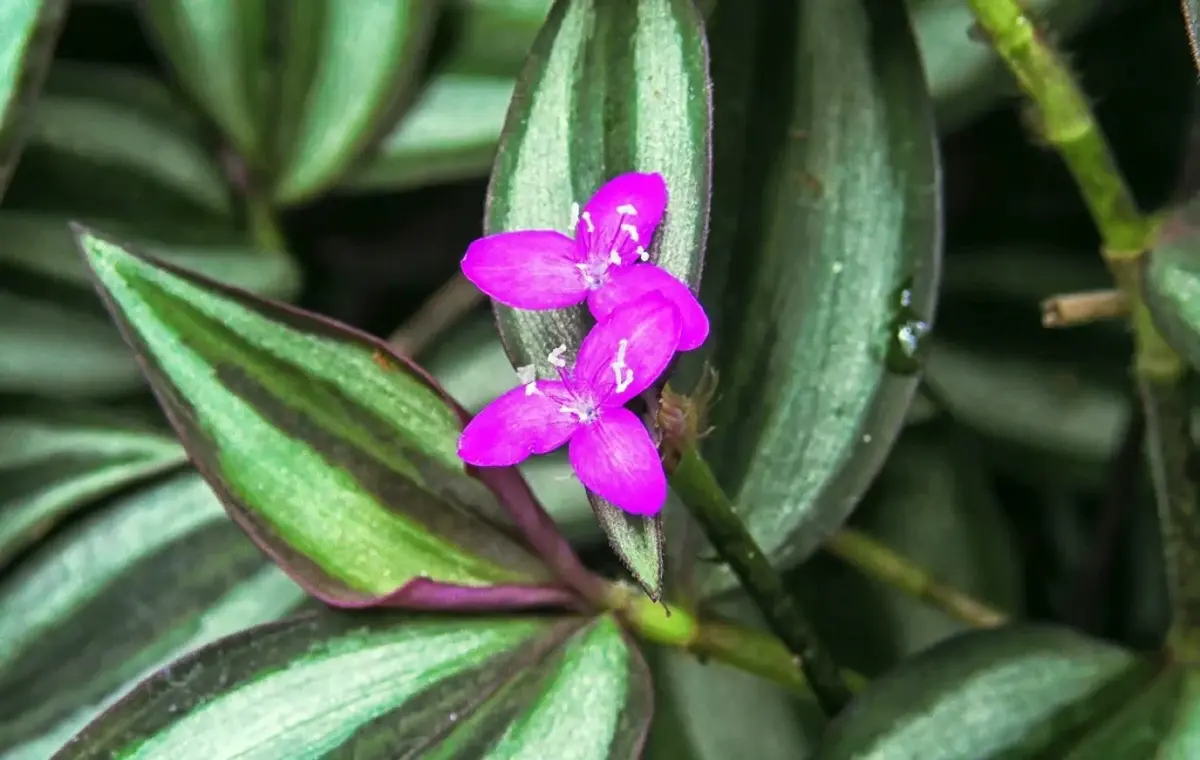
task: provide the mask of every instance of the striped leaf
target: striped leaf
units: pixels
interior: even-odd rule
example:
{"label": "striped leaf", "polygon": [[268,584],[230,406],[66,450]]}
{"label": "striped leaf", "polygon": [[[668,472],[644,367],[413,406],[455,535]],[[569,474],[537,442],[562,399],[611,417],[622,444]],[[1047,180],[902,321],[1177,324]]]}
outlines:
{"label": "striped leaf", "polygon": [[350,757],[362,760],[516,758],[622,759],[639,757],[651,710],[650,684],[643,660],[611,619],[496,619],[410,618],[328,612],[259,627],[223,640],[176,663],[145,682],[55,755],[55,760],[170,758],[174,760],[229,760],[252,757],[297,760]]}
{"label": "striped leaf", "polygon": [[443,23],[450,31],[451,42],[444,56],[446,67],[452,71],[468,74],[498,76],[515,76],[519,74],[530,48],[547,16],[553,0],[449,0],[442,15]]}
{"label": "striped leaf", "polygon": [[490,490],[466,472],[455,448],[465,415],[422,372],[391,354],[383,343],[345,327],[241,292],[146,257],[98,233],[77,226],[74,231],[106,305],[140,360],[158,398],[195,462],[242,528],[315,595],[333,604],[349,606],[380,604],[438,607],[544,604],[569,599],[568,593],[516,534],[513,522],[566,581],[580,588],[591,580],[514,469],[484,471],[513,521],[509,521]]}
{"label": "striped leaf", "polygon": [[[104,397],[133,390],[143,383],[137,366],[97,299],[70,233],[67,218],[54,214],[0,211],[0,314],[0,391],[71,397]],[[285,255],[260,250],[240,234],[179,226],[160,235],[147,232],[145,223],[120,223],[104,217],[93,221],[115,232],[125,234],[165,260],[193,269],[223,282],[273,297],[292,298],[300,287],[300,274],[295,262]]]}
{"label": "striped leaf", "polygon": [[[719,303],[715,324],[719,398],[712,411],[713,435],[705,440],[705,453],[758,543],[779,565],[803,560],[846,519],[880,469],[901,427],[918,382],[920,340],[932,321],[941,266],[942,220],[939,162],[931,103],[904,0],[812,0],[800,4],[766,3],[755,50],[756,68],[749,88],[749,142],[739,197],[729,196],[721,214],[723,249],[737,254],[703,292],[707,304]],[[736,581],[727,567],[711,565],[702,584],[710,594],[733,587]]]}
{"label": "striped leaf", "polygon": [[[490,187],[485,218],[485,233],[535,229],[569,230],[572,203],[584,203],[606,180],[626,171],[660,172],[668,182],[668,209],[650,250],[651,260],[694,287],[698,286],[703,260],[709,208],[711,141],[711,97],[703,22],[691,0],[558,0],[554,5],[519,80],[505,126]],[[557,345],[579,346],[590,320],[585,307],[532,313],[495,304],[498,326],[512,366],[535,365],[546,378],[554,373],[545,358]],[[613,544],[630,569],[653,597],[659,593],[662,573],[661,518],[643,519],[615,515],[611,506],[594,497],[590,500]]]}
{"label": "striped leaf", "polygon": [[154,486],[135,491],[93,511],[45,541],[0,579],[0,720],[0,756],[6,760],[43,760],[113,701],[170,660],[221,637],[279,617],[299,607],[307,596],[230,522],[205,481],[187,469]]}
{"label": "striped leaf", "polygon": [[67,8],[67,0],[11,0],[0,6],[0,197],[4,192],[26,138],[30,113],[52,56]]}
{"label": "striped leaf", "polygon": [[46,409],[0,415],[0,569],[4,568],[14,556],[48,532],[58,522],[95,499],[185,462],[185,453],[175,440],[157,431],[132,425],[113,415],[75,409]]}

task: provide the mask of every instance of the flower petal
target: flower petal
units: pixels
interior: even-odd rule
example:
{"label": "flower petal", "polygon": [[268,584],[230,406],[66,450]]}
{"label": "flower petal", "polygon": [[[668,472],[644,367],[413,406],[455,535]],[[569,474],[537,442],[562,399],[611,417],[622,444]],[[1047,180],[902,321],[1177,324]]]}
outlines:
{"label": "flower petal", "polygon": [[576,387],[605,406],[622,406],[655,382],[669,364],[677,349],[681,327],[681,318],[678,310],[670,300],[657,293],[648,293],[615,309],[589,332],[580,346],[572,381]]}
{"label": "flower petal", "polygon": [[537,381],[537,392],[530,393],[526,386],[520,386],[502,395],[481,410],[468,424],[460,436],[458,447],[459,456],[467,463],[478,466],[507,466],[517,464],[533,454],[543,454],[562,446],[579,427],[577,418],[562,412],[560,407],[574,399],[562,383],[555,381]]}
{"label": "flower petal", "polygon": [[690,288],[661,267],[649,263],[630,266],[616,271],[604,286],[591,293],[588,300],[590,310],[598,320],[606,318],[613,310],[622,304],[628,303],[650,292],[657,292],[673,302],[680,313],[682,322],[678,351],[689,351],[699,347],[708,337],[710,326],[706,312]]}
{"label": "flower petal", "polygon": [[469,246],[461,264],[464,276],[491,298],[510,307],[535,310],[564,308],[581,303],[588,291],[578,268],[577,247],[573,240],[559,232],[541,230],[499,233],[476,240]]}
{"label": "flower petal", "polygon": [[598,422],[582,427],[570,441],[569,458],[573,468],[585,487],[625,511],[639,515],[655,515],[663,507],[667,494],[667,482],[659,454],[647,429],[635,414],[624,408],[605,409]]}
{"label": "flower petal", "polygon": [[637,261],[641,249],[648,248],[667,205],[668,191],[663,177],[656,173],[627,173],[616,177],[601,187],[586,205],[576,226],[576,237],[581,249],[599,259],[607,259],[613,250],[617,252],[623,265]]}

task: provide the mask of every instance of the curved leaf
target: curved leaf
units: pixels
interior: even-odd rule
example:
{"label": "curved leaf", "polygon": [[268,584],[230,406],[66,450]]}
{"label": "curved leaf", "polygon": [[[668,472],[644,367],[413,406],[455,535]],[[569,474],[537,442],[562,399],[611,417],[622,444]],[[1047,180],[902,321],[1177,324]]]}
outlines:
{"label": "curved leaf", "polygon": [[552,5],[552,0],[451,0],[444,11],[442,23],[450,30],[451,41],[444,57],[447,71],[476,75],[511,76],[518,75]]}
{"label": "curved leaf", "polygon": [[204,480],[187,470],[159,484],[133,492],[93,512],[41,544],[0,580],[0,701],[0,755],[9,760],[42,760],[143,678],[179,656],[249,626],[272,620],[300,607],[307,595],[248,541],[226,516]]}
{"label": "curved leaf", "polygon": [[40,410],[0,416],[0,570],[18,553],[40,538],[65,517],[94,500],[184,462],[187,457],[177,441],[157,431],[129,425],[114,416],[74,409]]}
{"label": "curved leaf", "polygon": [[414,105],[401,119],[397,126],[364,160],[361,167],[346,178],[342,187],[357,191],[395,191],[423,185],[486,176],[495,158],[496,148],[514,87],[512,79],[444,73],[433,78]]}
{"label": "curved leaf", "polygon": [[[197,466],[241,526],[294,577],[322,599],[341,605],[391,604],[424,607],[467,607],[547,604],[571,598],[515,534],[487,487],[467,474],[455,448],[464,416],[423,373],[391,354],[383,343],[336,324],[241,292],[148,258],[102,235],[77,226],[75,234],[108,309],[135,351],[162,405]],[[496,493],[529,539],[569,582],[584,584],[590,579],[512,469],[488,474],[506,481]]]}
{"label": "curved leaf", "polygon": [[30,111],[37,98],[45,72],[49,65],[68,4],[66,0],[18,0],[6,4],[0,11],[0,197],[3,195],[26,138]]}
{"label": "curved leaf", "polygon": [[[670,197],[666,216],[649,251],[652,261],[694,287],[698,286],[707,231],[711,162],[711,95],[708,78],[708,57],[702,19],[690,0],[559,0],[553,7],[519,81],[508,116],[490,186],[484,227],[487,234],[508,230],[569,228],[572,203],[584,203],[605,181],[625,171],[654,171],[664,175]],[[535,365],[542,377],[556,374],[546,358],[558,345],[579,346],[589,320],[583,307],[556,311],[526,312],[495,304],[499,330],[512,366]],[[662,592],[661,518],[633,520],[619,514],[595,496],[588,497],[617,553],[653,597]]]}
{"label": "curved leaf", "polygon": [[273,193],[278,202],[292,204],[310,197],[341,178],[370,141],[378,138],[420,69],[438,5],[431,0],[366,0],[350,3],[339,0],[314,0],[278,5],[281,53],[275,85],[279,108],[273,115],[273,147],[279,164]]}
{"label": "curved leaf", "polygon": [[259,627],[226,639],[171,665],[126,697],[55,756],[55,760],[120,757],[220,760],[251,756],[301,758],[337,757],[454,759],[535,757],[595,759],[637,757],[643,741],[651,709],[648,677],[640,658],[611,619],[477,619],[372,617],[327,613]]}
{"label": "curved leaf", "polygon": [[871,685],[837,718],[823,738],[815,758],[825,760],[918,757],[924,760],[974,760],[1003,757],[1038,757],[1065,735],[1078,731],[1113,709],[1124,697],[1151,678],[1153,667],[1141,664],[1131,653],[1062,629],[1043,627],[1026,627],[971,632],[937,645]]}
{"label": "curved leaf", "polygon": [[[940,175],[930,105],[915,45],[901,0],[813,0],[795,11],[777,4],[764,27],[777,38],[759,44],[761,97],[783,103],[788,110],[772,118],[756,113],[756,165],[748,167],[738,237],[730,249],[739,251],[720,294],[704,293],[721,301],[716,360],[722,383],[706,453],[756,539],[778,564],[801,560],[844,521],[881,466],[902,423],[917,381],[911,347],[932,316],[941,261]],[[705,584],[710,592],[732,586],[729,570],[717,568]]]}
{"label": "curved leaf", "polygon": [[163,83],[129,68],[64,62],[54,65],[32,116],[32,124],[25,155],[13,179],[12,194],[21,207],[155,220],[167,230],[166,220],[194,219],[229,222],[234,209],[223,171],[204,146],[201,127]]}
{"label": "curved leaf", "polygon": [[141,3],[142,16],[157,42],[161,56],[168,62],[183,86],[221,128],[241,154],[257,164],[263,160],[260,112],[257,104],[261,98],[260,77],[265,60],[268,28],[268,3],[263,0],[154,0]]}
{"label": "curved leaf", "polygon": [[[627,171],[659,172],[665,177],[670,197],[667,214],[650,249],[651,260],[694,286],[699,282],[707,222],[710,173],[710,101],[707,53],[701,18],[689,0],[557,0],[532,50],[509,110],[489,191],[484,227],[487,234],[510,230],[551,229],[569,231],[572,203],[584,203],[608,179]],[[586,330],[585,309],[535,312],[516,310],[496,304],[498,325],[513,367],[535,365],[544,377],[556,376],[546,357],[558,345],[578,346]]]}
{"label": "curved leaf", "polygon": [[[92,398],[111,395],[138,387],[142,381],[135,362],[94,295],[85,266],[80,260],[65,217],[36,213],[0,212],[0,314],[0,391]],[[300,270],[289,257],[258,249],[238,234],[177,229],[165,236],[147,235],[139,225],[96,219],[103,227],[128,235],[165,260],[192,269],[226,283],[278,298],[294,298],[300,286]]]}

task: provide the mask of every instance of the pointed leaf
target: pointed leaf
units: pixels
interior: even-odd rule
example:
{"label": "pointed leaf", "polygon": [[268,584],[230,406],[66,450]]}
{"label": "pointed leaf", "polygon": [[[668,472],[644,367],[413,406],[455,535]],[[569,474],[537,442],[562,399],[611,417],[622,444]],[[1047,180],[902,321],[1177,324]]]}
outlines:
{"label": "pointed leaf", "polygon": [[661,514],[649,518],[628,513],[594,494],[588,494],[588,500],[602,529],[608,538],[614,552],[644,591],[655,602],[662,597],[665,566],[663,519]]}
{"label": "pointed leaf", "polygon": [[423,185],[486,176],[494,161],[496,148],[514,87],[512,79],[445,73],[434,78],[425,88],[420,97],[394,128],[343,184],[344,188],[359,191],[395,191]]}
{"label": "pointed leaf", "polygon": [[30,113],[42,84],[43,77],[51,59],[68,4],[66,0],[14,0],[0,10],[0,197],[4,193],[26,138]]}
{"label": "pointed leaf", "polygon": [[437,758],[623,758],[639,756],[651,710],[648,675],[640,658],[611,619],[494,619],[408,618],[324,613],[260,627],[223,640],[180,661],[150,679],[81,733],[54,759],[169,757],[178,760],[267,756],[274,757]]}
{"label": "pointed leaf", "polygon": [[[566,592],[518,538],[484,485],[467,474],[455,448],[464,416],[421,372],[389,353],[382,342],[312,315],[259,299],[147,258],[101,234],[77,226],[75,234],[105,302],[140,361],[158,397],[197,465],[242,527],[290,573],[319,597],[338,605],[395,604],[428,607],[475,607],[499,604],[542,604],[563,600]],[[486,473],[503,504],[544,556],[577,585],[589,579],[514,470]]]}
{"label": "pointed leaf", "polygon": [[899,757],[959,760],[1005,757],[1038,757],[1067,735],[1104,716],[1153,675],[1153,667],[1139,662],[1131,653],[1063,629],[1031,626],[971,632],[947,641],[915,657],[865,690],[825,733],[816,756],[820,760],[870,760]]}
{"label": "pointed leaf", "polygon": [[141,3],[141,15],[158,46],[159,51],[189,94],[201,104],[241,154],[257,164],[263,160],[260,112],[257,107],[260,97],[259,78],[265,61],[268,4],[262,0],[155,0]]}
{"label": "pointed leaf", "polygon": [[442,23],[451,30],[451,41],[444,55],[447,70],[474,75],[515,76],[519,74],[531,47],[547,17],[554,0],[453,0],[446,4]]}
{"label": "pointed leaf", "polygon": [[[710,177],[710,101],[707,53],[701,18],[690,0],[559,0],[553,7],[517,84],[489,190],[484,232],[537,229],[569,230],[572,203],[584,203],[608,179],[627,171],[658,172],[664,176],[670,196],[667,213],[650,250],[652,260],[692,286],[697,286],[703,261]],[[496,305],[498,324],[513,366],[536,365],[543,376],[554,376],[546,357],[557,345],[579,346],[588,320],[585,308],[530,313]]]}
{"label": "pointed leaf", "polygon": [[53,526],[89,502],[185,462],[186,456],[176,440],[157,431],[128,424],[112,416],[79,409],[31,410],[0,416],[0,570],[14,556],[47,533]]}
{"label": "pointed leaf", "polygon": [[[763,27],[774,36],[757,47],[765,64],[756,71],[762,98],[791,105],[785,114],[756,116],[750,140],[757,146],[745,182],[737,237],[730,249],[740,253],[715,299],[721,300],[717,352],[721,389],[705,451],[759,544],[780,564],[802,559],[843,522],[877,472],[899,430],[916,386],[915,357],[908,352],[932,312],[941,257],[940,177],[929,98],[902,0],[817,0],[798,7],[774,3]],[[710,592],[731,587],[734,578],[726,568],[715,567],[705,584]]]}
{"label": "pointed leaf", "polygon": [[144,678],[178,656],[252,625],[273,620],[299,607],[308,596],[272,563],[229,521],[208,485],[189,468],[161,483],[132,492],[74,522],[37,547],[0,580],[0,704],[0,753],[8,760],[40,760],[47,757],[100,712]]}
{"label": "pointed leaf", "polygon": [[277,6],[281,17],[273,23],[281,30],[277,112],[273,114],[276,158],[280,163],[273,193],[279,202],[292,204],[308,198],[340,179],[371,141],[377,139],[387,127],[423,64],[426,45],[432,32],[437,3],[427,0],[377,0],[349,3],[339,0],[314,0]]}
{"label": "pointed leaf", "polygon": [[24,158],[13,180],[12,197],[21,207],[83,214],[146,219],[166,218],[230,221],[233,211],[231,195],[223,171],[205,146],[202,127],[187,111],[180,99],[158,80],[131,69],[112,66],[63,62],[54,65],[32,116],[31,130]]}
{"label": "pointed leaf", "polygon": [[[33,392],[42,395],[85,397],[107,396],[139,387],[142,381],[135,362],[94,295],[85,265],[81,262],[65,218],[54,215],[0,211],[0,314],[0,392]],[[275,297],[292,298],[299,289],[300,272],[289,257],[258,250],[241,236],[229,232],[177,229],[162,237],[141,231],[142,226],[97,219],[105,228],[126,234],[158,256],[230,284]]]}

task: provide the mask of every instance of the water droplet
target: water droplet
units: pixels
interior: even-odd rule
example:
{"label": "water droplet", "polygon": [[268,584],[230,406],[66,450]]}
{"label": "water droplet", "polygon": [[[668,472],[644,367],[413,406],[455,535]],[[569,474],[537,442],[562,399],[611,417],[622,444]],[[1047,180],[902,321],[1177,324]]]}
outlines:
{"label": "water droplet", "polygon": [[912,278],[908,278],[893,295],[893,317],[889,327],[889,342],[885,362],[888,371],[903,375],[911,375],[920,370],[924,340],[931,330],[930,325],[913,307]]}

